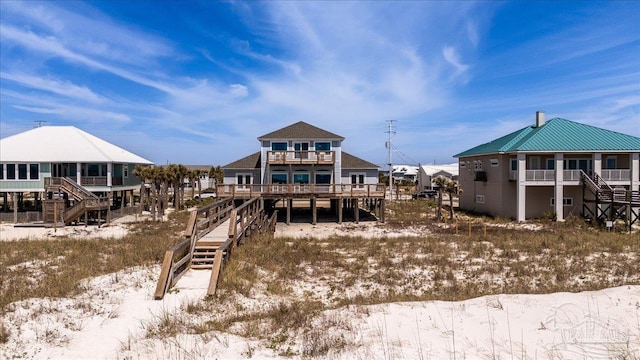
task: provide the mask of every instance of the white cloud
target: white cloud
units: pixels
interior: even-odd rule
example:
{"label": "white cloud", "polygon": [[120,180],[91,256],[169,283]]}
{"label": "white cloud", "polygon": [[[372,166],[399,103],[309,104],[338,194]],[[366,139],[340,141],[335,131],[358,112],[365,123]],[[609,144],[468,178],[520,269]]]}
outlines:
{"label": "white cloud", "polygon": [[448,62],[456,68],[458,74],[463,73],[469,69],[469,65],[463,64],[458,53],[454,47],[450,46],[445,46],[442,51],[443,56],[447,62]]}
{"label": "white cloud", "polygon": [[35,76],[24,74],[15,74],[4,72],[0,72],[0,78],[16,82],[24,86],[53,93],[67,97],[95,103],[101,103],[106,100],[86,87],[73,84],[68,81],[62,81],[55,79],[47,79]]}
{"label": "white cloud", "polygon": [[248,96],[248,89],[246,86],[239,84],[233,84],[229,86],[229,92],[232,96],[237,97],[244,97]]}
{"label": "white cloud", "polygon": [[14,27],[0,24],[0,38],[11,40],[18,43],[27,48],[34,51],[47,53],[53,55],[85,65],[93,69],[103,70],[128,80],[160,90],[169,93],[173,92],[175,89],[168,85],[139,75],[119,67],[109,65],[93,59],[82,54],[76,53],[68,49],[63,45],[54,37],[42,37],[32,32],[25,32]]}
{"label": "white cloud", "polygon": [[49,108],[38,107],[18,105],[13,105],[13,107],[21,110],[39,114],[48,114],[57,115],[67,120],[71,119],[80,120],[87,122],[92,122],[113,121],[122,123],[131,121],[131,119],[128,115],[106,111],[97,110],[92,108],[87,108],[72,106],[64,106]]}

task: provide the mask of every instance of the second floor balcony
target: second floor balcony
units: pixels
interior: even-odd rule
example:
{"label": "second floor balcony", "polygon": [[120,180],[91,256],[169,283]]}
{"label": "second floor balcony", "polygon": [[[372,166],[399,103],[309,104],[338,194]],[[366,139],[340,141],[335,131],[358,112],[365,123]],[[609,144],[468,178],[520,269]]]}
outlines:
{"label": "second floor balcony", "polygon": [[267,151],[267,163],[271,165],[284,164],[316,164],[333,165],[335,162],[335,151]]}
{"label": "second floor balcony", "polygon": [[[602,169],[599,175],[604,181],[611,182],[625,182],[631,180],[631,171],[628,169]],[[528,182],[546,182],[555,181],[556,172],[553,170],[537,169],[539,170],[525,170],[525,180]],[[581,181],[582,170],[577,170],[563,170],[563,181],[568,182],[577,182]],[[512,170],[509,174],[509,180],[517,181],[517,170]],[[591,171],[586,175],[592,176]]]}

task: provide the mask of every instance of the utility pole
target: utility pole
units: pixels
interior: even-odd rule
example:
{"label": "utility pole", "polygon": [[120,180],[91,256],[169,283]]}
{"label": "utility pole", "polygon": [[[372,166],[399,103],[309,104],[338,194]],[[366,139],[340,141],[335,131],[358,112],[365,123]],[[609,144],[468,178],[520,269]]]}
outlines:
{"label": "utility pole", "polygon": [[389,180],[390,201],[393,199],[393,177],[392,156],[392,140],[391,142],[392,136],[396,133],[393,130],[393,123],[397,120],[387,120],[388,124],[388,139],[387,143],[388,153],[389,178]]}

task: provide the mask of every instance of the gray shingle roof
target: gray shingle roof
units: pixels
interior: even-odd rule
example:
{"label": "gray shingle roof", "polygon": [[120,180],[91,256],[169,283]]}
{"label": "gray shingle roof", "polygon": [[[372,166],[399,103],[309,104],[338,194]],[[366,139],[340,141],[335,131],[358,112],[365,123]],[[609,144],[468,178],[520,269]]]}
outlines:
{"label": "gray shingle roof", "polygon": [[233,162],[226,165],[222,166],[223,169],[260,169],[260,158],[261,152],[257,152],[250,155]]}
{"label": "gray shingle roof", "polygon": [[379,169],[379,166],[357,157],[343,151],[342,152],[342,165],[341,163],[343,169]]}
{"label": "gray shingle roof", "polygon": [[343,141],[344,137],[327,131],[304,122],[302,121],[293,124],[272,132],[258,137],[260,141],[264,140],[275,139],[277,140],[282,139],[306,139],[313,140],[317,139],[338,140]]}

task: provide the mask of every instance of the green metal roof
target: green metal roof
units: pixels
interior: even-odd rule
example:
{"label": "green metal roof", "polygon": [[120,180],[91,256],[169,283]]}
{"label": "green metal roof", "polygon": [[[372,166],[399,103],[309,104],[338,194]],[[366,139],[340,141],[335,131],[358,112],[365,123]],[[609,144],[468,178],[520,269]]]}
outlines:
{"label": "green metal roof", "polygon": [[475,147],[453,156],[460,157],[495,153],[532,152],[547,151],[551,152],[566,151],[640,151],[640,138],[559,118],[553,118],[540,127],[530,126],[481,145]]}

